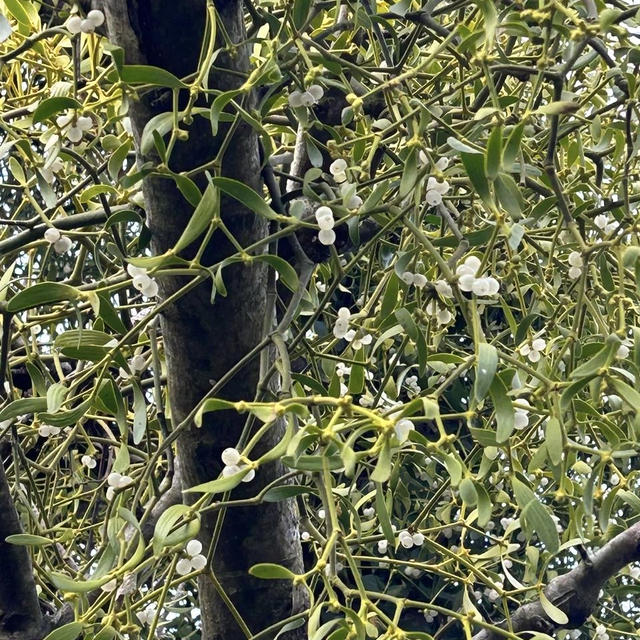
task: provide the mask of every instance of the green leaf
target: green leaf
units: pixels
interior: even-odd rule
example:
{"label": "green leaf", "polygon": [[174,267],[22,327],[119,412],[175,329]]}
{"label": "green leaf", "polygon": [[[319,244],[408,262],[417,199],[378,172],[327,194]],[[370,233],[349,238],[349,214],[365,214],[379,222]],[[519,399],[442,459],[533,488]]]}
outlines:
{"label": "green leaf", "polygon": [[146,405],[144,395],[137,382],[132,380],[133,396],[133,404],[134,412],[132,434],[133,432],[133,441],[136,445],[140,443],[145,436],[147,425],[147,420]]}
{"label": "green leaf", "polygon": [[547,423],[545,431],[545,439],[548,455],[550,460],[554,466],[558,465],[562,461],[563,447],[563,433],[560,421],[556,417],[551,417]]}
{"label": "green leaf", "polygon": [[142,155],[147,156],[154,148],[154,132],[161,136],[168,134],[173,129],[174,117],[173,111],[167,111],[159,114],[151,118],[144,127],[141,137],[140,148]]}
{"label": "green leaf", "polygon": [[565,389],[561,395],[560,402],[560,407],[563,412],[569,409],[573,398],[585,387],[591,382],[596,375],[591,375],[579,379],[568,386]]}
{"label": "green leaf", "polygon": [[268,563],[260,563],[252,566],[249,570],[249,572],[252,576],[263,579],[286,579],[291,580],[297,576],[287,568],[278,564]]}
{"label": "green leaf", "polygon": [[55,541],[42,536],[32,534],[28,534],[16,534],[10,535],[5,538],[5,541],[10,544],[22,546],[44,546],[54,544]]}
{"label": "green leaf", "polygon": [[242,94],[241,90],[237,89],[225,92],[217,96],[214,101],[211,108],[210,115],[211,127],[213,136],[217,136],[219,123],[221,114],[228,103],[232,101],[236,96]]}
{"label": "green leaf", "polygon": [[391,451],[390,438],[386,436],[383,441],[376,465],[373,472],[371,474],[370,478],[373,482],[380,483],[386,482],[389,478],[391,471]]}
{"label": "green leaf", "polygon": [[514,162],[515,162],[519,155],[522,137],[525,125],[525,121],[521,121],[518,125],[515,126],[509,135],[503,153],[503,166],[506,171],[510,171]]}
{"label": "green leaf", "polygon": [[202,427],[202,418],[205,413],[228,409],[232,409],[235,410],[235,404],[232,402],[216,398],[210,398],[205,401],[197,412],[194,418],[194,422],[198,427]]}
{"label": "green leaf", "polygon": [[46,398],[33,397],[31,398],[22,398],[15,400],[1,410],[0,411],[0,421],[12,419],[20,415],[35,413],[46,410],[47,406],[47,402]]}
{"label": "green leaf", "polygon": [[499,376],[495,376],[490,386],[489,391],[495,409],[497,425],[496,439],[497,443],[502,443],[507,441],[514,429],[514,422],[515,412],[511,401],[507,394],[507,389]]}
{"label": "green leaf", "polygon": [[296,469],[308,471],[322,471],[326,463],[330,470],[334,470],[342,468],[345,465],[340,456],[306,455],[301,455],[297,457],[289,456],[285,456],[281,459],[284,465],[292,469]]}
{"label": "green leaf", "polygon": [[3,0],[9,14],[13,16],[20,24],[31,28],[31,21],[28,14],[24,0]]}
{"label": "green leaf", "polygon": [[475,486],[478,497],[478,525],[484,528],[491,518],[493,503],[487,491],[483,485],[477,482]]}
{"label": "green leaf", "polygon": [[190,523],[197,522],[199,527],[199,522],[198,518],[193,519],[185,523],[178,527],[175,526],[182,520],[186,520],[186,516],[190,515],[192,511],[188,505],[182,504],[177,504],[169,507],[161,514],[157,521],[154,531],[152,542],[154,554],[158,555],[164,547],[178,545],[196,536],[198,531],[193,533],[194,526]]}
{"label": "green leaf", "polygon": [[55,414],[62,405],[69,390],[62,383],[54,383],[48,388],[46,396],[47,400],[47,411]]}
{"label": "green leaf", "polygon": [[109,159],[108,164],[108,171],[109,175],[113,181],[117,180],[120,174],[122,167],[131,147],[131,140],[128,139],[120,145],[114,152]]}
{"label": "green leaf", "polygon": [[447,144],[453,149],[462,153],[473,154],[477,154],[482,155],[482,151],[478,148],[473,147],[459,141],[453,137],[447,137]]}
{"label": "green leaf", "polygon": [[81,292],[69,285],[53,282],[45,282],[36,284],[25,289],[12,297],[7,306],[7,310],[11,313],[15,313],[37,307],[46,304],[50,304],[67,300],[74,300],[82,296]]}
{"label": "green leaf", "polygon": [[33,124],[38,123],[50,118],[63,111],[69,109],[82,109],[82,105],[78,101],[73,98],[64,96],[57,96],[42,100],[34,112],[32,118]]}
{"label": "green leaf", "polygon": [[111,579],[111,576],[103,576],[102,578],[93,580],[83,580],[76,578],[71,578],[62,573],[52,572],[48,575],[56,588],[64,592],[73,593],[85,593],[96,590]]}
{"label": "green leaf", "polygon": [[546,615],[554,622],[559,625],[565,625],[569,622],[569,618],[562,610],[557,607],[548,599],[542,590],[540,593],[540,603]]}
{"label": "green leaf", "polygon": [[[108,345],[115,339],[112,335],[99,331],[88,329],[71,329],[57,336],[54,342],[56,349],[65,356],[76,359],[87,360],[95,362],[102,360],[109,352],[112,348]],[[114,361],[118,366],[127,367],[126,362],[120,352],[116,351],[114,355]]]}
{"label": "green leaf", "polygon": [[55,413],[49,413],[43,412],[38,415],[39,419],[44,423],[52,426],[65,427],[77,423],[85,414],[91,406],[91,400],[86,400],[68,411],[59,410]]}
{"label": "green leaf", "polygon": [[306,21],[313,3],[313,0],[295,0],[293,5],[292,16],[294,26],[297,31],[301,30]]}
{"label": "green leaf", "polygon": [[196,207],[190,219],[173,249],[174,253],[178,253],[187,247],[207,229],[214,219],[218,218],[220,210],[219,207],[220,203],[219,190],[211,183],[207,185],[201,200]]}
{"label": "green leaf", "polygon": [[511,175],[500,173],[495,180],[494,185],[496,196],[500,205],[510,216],[514,220],[520,220],[522,213],[522,197],[515,181]]}
{"label": "green leaf", "polygon": [[47,635],[43,640],[75,640],[83,631],[84,627],[84,623],[80,622],[71,622],[56,628]]}
{"label": "green leaf", "polygon": [[395,311],[395,315],[398,321],[408,336],[415,342],[418,338],[418,329],[416,324],[408,310],[406,308],[402,308]]}
{"label": "green leaf", "polygon": [[495,180],[502,165],[502,143],[503,133],[502,124],[494,127],[488,139],[486,152],[485,155],[485,171],[486,175],[489,180]]}
{"label": "green leaf", "polygon": [[579,103],[568,101],[556,101],[540,107],[533,112],[534,113],[554,116],[564,114],[569,114],[577,112],[581,107]]}
{"label": "green leaf", "polygon": [[613,360],[616,352],[620,344],[620,339],[614,334],[608,336],[603,347],[591,359],[574,369],[569,375],[570,378],[575,379],[597,374],[600,370],[608,367]]}
{"label": "green leaf", "polygon": [[460,483],[458,490],[459,490],[460,496],[464,503],[469,506],[473,506],[477,504],[478,500],[478,494],[476,490],[476,487],[473,481],[470,477],[465,477]]}
{"label": "green leaf", "polygon": [[498,354],[496,348],[488,343],[483,342],[478,344],[476,363],[476,372],[474,388],[474,394],[477,401],[481,401],[487,394],[494,378],[497,369],[498,359]]}
{"label": "green leaf", "polygon": [[108,194],[116,196],[118,195],[118,191],[110,185],[104,184],[94,184],[82,192],[78,199],[82,204],[89,202],[91,199],[101,195]]}
{"label": "green leaf", "polygon": [[124,82],[130,84],[140,84],[162,86],[176,89],[188,87],[182,81],[173,74],[166,70],[158,67],[145,65],[123,65],[119,71],[120,79]]}
{"label": "green leaf", "polygon": [[175,173],[171,176],[174,180],[179,190],[184,197],[193,207],[197,207],[201,201],[203,196],[195,182],[185,175]]}
{"label": "green leaf", "polygon": [[399,189],[399,193],[400,197],[404,197],[408,195],[416,184],[417,174],[417,152],[414,147],[409,153],[404,163],[403,172]]}
{"label": "green leaf", "polygon": [[493,0],[478,0],[478,6],[482,12],[484,19],[485,41],[485,45],[488,50],[493,43],[495,38],[495,33],[498,22],[498,16]]}
{"label": "green leaf", "polygon": [[287,422],[287,427],[280,441],[270,450],[265,453],[257,460],[257,464],[261,465],[276,459],[280,459],[286,453],[289,443],[293,436],[293,420],[290,418]]}
{"label": "green leaf", "polygon": [[378,518],[382,532],[389,545],[393,546],[395,543],[395,537],[383,490],[382,483],[378,482],[374,484],[376,488],[375,502],[376,514]]}
{"label": "green leaf", "polygon": [[261,216],[270,220],[279,220],[281,217],[267,204],[263,198],[250,187],[236,180],[223,177],[214,177],[211,182],[224,193],[242,203],[245,207]]}
{"label": "green leaf", "polygon": [[262,500],[265,502],[279,502],[299,495],[303,495],[309,493],[314,493],[314,490],[310,487],[298,485],[283,485],[285,486],[273,487],[270,489],[263,495]]}
{"label": "green leaf", "polygon": [[245,467],[235,474],[228,476],[223,476],[215,480],[195,486],[191,488],[182,491],[186,493],[205,493],[213,495],[214,494],[229,491],[237,486],[241,482],[243,477],[250,471],[249,467]]}
{"label": "green leaf", "polygon": [[291,291],[296,292],[299,286],[299,282],[297,274],[294,268],[284,259],[276,255],[267,254],[263,254],[255,257],[254,259],[269,264],[278,273],[280,281]]}
{"label": "green leaf", "polygon": [[607,378],[607,382],[610,387],[612,387],[616,394],[620,396],[624,402],[632,408],[637,413],[640,409],[640,393],[627,384],[615,378]]}
{"label": "green leaf", "polygon": [[484,159],[482,155],[466,153],[461,153],[462,163],[474,189],[477,194],[487,206],[492,206],[492,199],[489,186],[489,183],[485,174],[485,166]]}
{"label": "green leaf", "polygon": [[512,476],[511,481],[517,503],[522,510],[521,518],[536,532],[547,549],[553,554],[557,553],[560,545],[558,534],[555,523],[548,511],[539,501],[531,489],[526,485],[514,476]]}
{"label": "green leaf", "polygon": [[452,486],[457,487],[461,480],[463,472],[463,466],[461,462],[454,456],[450,454],[443,454],[444,462],[451,481]]}

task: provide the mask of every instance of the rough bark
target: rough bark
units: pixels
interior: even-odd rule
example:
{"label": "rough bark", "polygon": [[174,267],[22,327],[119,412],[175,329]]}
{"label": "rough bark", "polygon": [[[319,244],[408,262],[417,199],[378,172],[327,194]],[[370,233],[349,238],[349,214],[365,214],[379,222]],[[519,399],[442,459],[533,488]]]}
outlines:
{"label": "rough bark", "polygon": [[[198,287],[163,314],[162,324],[173,425],[179,424],[216,381],[260,341],[266,309],[266,273],[263,267],[238,265],[226,268],[222,274],[229,294],[210,303],[211,282]],[[249,509],[234,509],[227,513],[213,564],[214,573],[253,633],[291,614],[296,608],[297,591],[286,581],[260,581],[249,576],[247,570],[257,562],[278,562],[300,573],[302,564],[295,505],[288,501]],[[179,77],[195,72],[205,25],[205,0],[191,0],[177,4],[171,0],[109,0],[104,3],[111,41],[124,47],[127,64],[148,64],[165,68]],[[245,417],[228,412],[211,414],[201,429],[191,426],[178,441],[178,454],[185,488],[216,478],[221,469],[220,454],[224,448],[236,445]],[[193,211],[171,180],[149,177],[142,183],[154,251],[161,253],[174,246]],[[249,126],[240,125],[223,160],[222,173],[261,191],[258,139]],[[229,640],[245,637],[206,575],[198,579],[203,640]],[[214,158],[221,138],[212,136],[209,121],[198,116],[188,127],[190,139],[177,145],[169,163],[174,171],[189,170]],[[267,235],[267,222],[233,201],[222,198],[222,220],[243,247]],[[223,90],[237,86],[243,79],[225,70],[244,73],[249,69],[248,48],[240,44],[232,58],[224,53],[217,57],[208,87]],[[131,103],[129,112],[138,141],[145,124],[156,114],[171,109],[171,97],[161,92],[152,92]],[[233,43],[243,42],[245,36],[241,1],[216,2],[216,9]],[[227,385],[221,395],[229,399],[253,399],[258,381],[258,360]],[[234,252],[225,238],[215,234],[202,260],[209,265]],[[244,490],[252,494],[282,472],[277,464],[259,471],[258,477]],[[165,278],[159,283],[164,299],[186,283],[182,278]],[[204,518],[201,539],[205,545],[210,541],[216,515]],[[263,446],[272,447],[281,435],[276,428]]]}
{"label": "rough bark", "polygon": [[2,561],[2,571],[0,571],[0,640],[39,640],[45,633],[45,624],[39,604],[28,547],[15,545],[4,542],[7,536],[22,533],[22,527],[12,499],[3,464],[0,461],[0,557]]}
{"label": "rough bark", "polygon": [[[640,521],[612,539],[590,558],[567,573],[554,578],[547,586],[544,592],[549,601],[564,612],[568,618],[568,623],[563,625],[554,622],[546,615],[539,599],[520,606],[510,615],[512,633],[527,631],[542,632],[552,636],[559,629],[580,627],[591,614],[598,601],[600,591],[609,579],[614,576],[629,563],[640,560]],[[498,640],[503,637],[499,632],[487,628],[473,636],[473,640]]]}

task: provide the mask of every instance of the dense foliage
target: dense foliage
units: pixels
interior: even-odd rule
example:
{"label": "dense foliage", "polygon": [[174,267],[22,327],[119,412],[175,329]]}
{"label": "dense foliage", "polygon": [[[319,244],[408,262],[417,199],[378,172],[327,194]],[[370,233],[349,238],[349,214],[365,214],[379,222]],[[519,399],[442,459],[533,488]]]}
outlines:
{"label": "dense foliage", "polygon": [[[199,73],[181,79],[160,68],[124,65],[122,51],[106,40],[100,11],[79,18],[35,0],[6,0],[0,21],[2,209],[0,300],[2,304],[2,451],[14,501],[26,531],[10,541],[30,548],[41,601],[52,612],[70,601],[76,616],[50,638],[199,637],[195,578],[214,554],[197,541],[200,515],[237,507],[236,486],[249,486],[269,462],[280,457],[291,471],[241,504],[296,499],[307,572],[300,576],[266,562],[251,569],[259,578],[293,580],[309,591],[309,608],[281,624],[308,626],[308,638],[466,638],[502,620],[526,601],[539,600],[556,627],[576,625],[542,593],[543,586],[639,520],[638,474],[640,343],[639,301],[638,36],[636,9],[623,2],[456,1],[342,2],[263,0],[246,6],[253,69],[240,89],[222,92],[206,83],[222,39],[215,4],[209,2]],[[230,264],[268,263],[277,318],[254,353],[275,345],[277,365],[265,369],[258,396],[231,403],[219,397],[220,380],[187,420],[229,408],[247,414],[246,427],[236,447],[224,451],[222,476],[190,490],[191,503],[172,505],[155,521],[151,540],[142,536],[153,506],[172,481],[174,443],[187,423],[173,423],[167,396],[158,282],[179,275],[190,278],[181,294],[207,281],[214,315]],[[632,638],[638,635],[639,566],[630,565],[604,584],[598,605],[576,631],[559,631],[558,637]],[[173,251],[152,256],[140,181],[150,173],[175,182],[194,213]],[[225,231],[220,194],[238,199],[271,223],[271,236],[212,265],[200,260],[211,235]],[[260,132],[265,182],[263,194],[218,174],[231,135],[241,122]],[[202,117],[229,132],[215,162],[188,175],[172,170],[172,149]],[[127,109],[139,94],[152,91],[167,105],[136,142],[157,161],[137,164]],[[278,419],[287,421],[284,440],[259,458],[253,452]],[[227,373],[235,377],[258,361],[246,357]]]}

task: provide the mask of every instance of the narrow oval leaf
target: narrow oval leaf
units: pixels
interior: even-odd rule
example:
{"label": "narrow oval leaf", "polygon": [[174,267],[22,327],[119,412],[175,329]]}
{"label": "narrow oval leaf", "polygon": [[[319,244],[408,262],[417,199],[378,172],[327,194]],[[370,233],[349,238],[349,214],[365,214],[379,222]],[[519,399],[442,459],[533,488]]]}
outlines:
{"label": "narrow oval leaf", "polygon": [[220,189],[224,193],[243,204],[246,208],[270,220],[277,220],[281,217],[267,204],[263,198],[250,187],[236,180],[230,178],[220,177],[214,177],[211,182]]}
{"label": "narrow oval leaf", "polygon": [[266,563],[261,563],[253,566],[249,569],[249,573],[255,577],[263,579],[292,579],[297,576],[287,568],[278,564]]}
{"label": "narrow oval leaf", "polygon": [[208,184],[202,197],[195,209],[188,223],[173,249],[174,253],[178,253],[188,246],[202,234],[219,214],[219,191],[213,184]]}
{"label": "narrow oval leaf", "polygon": [[84,624],[81,622],[72,622],[56,628],[47,635],[43,640],[75,640],[82,632],[84,628]]}
{"label": "narrow oval leaf", "polygon": [[544,592],[540,592],[540,603],[547,616],[554,622],[559,625],[564,625],[568,623],[569,619],[567,615],[560,609],[553,604],[546,596]]}
{"label": "narrow oval leaf", "polygon": [[476,373],[474,389],[475,399],[480,402],[487,394],[494,378],[497,369],[498,359],[498,354],[496,348],[492,345],[483,342],[478,345],[476,364]]}
{"label": "narrow oval leaf", "polygon": [[45,546],[56,543],[54,541],[42,536],[31,534],[15,534],[6,537],[5,541],[10,544],[22,546]]}
{"label": "narrow oval leaf", "polygon": [[68,109],[82,109],[82,105],[78,101],[73,98],[64,96],[57,96],[43,100],[36,109],[33,114],[32,120],[34,124],[45,120],[52,117],[58,113]]}
{"label": "narrow oval leaf", "polygon": [[7,308],[9,312],[14,313],[30,309],[41,305],[54,303],[69,300],[75,300],[81,296],[81,292],[69,285],[53,282],[37,283],[16,294],[8,303]]}

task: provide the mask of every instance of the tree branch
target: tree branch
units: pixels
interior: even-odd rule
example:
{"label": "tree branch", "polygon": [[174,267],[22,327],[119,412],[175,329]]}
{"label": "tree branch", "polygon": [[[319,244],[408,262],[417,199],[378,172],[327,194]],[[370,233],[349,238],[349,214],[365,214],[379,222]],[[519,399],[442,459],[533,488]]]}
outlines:
{"label": "tree branch", "polygon": [[[582,625],[592,612],[598,601],[600,591],[606,582],[628,564],[640,560],[640,521],[609,541],[587,562],[583,562],[567,573],[554,578],[544,590],[545,595],[552,603],[566,614],[569,620],[563,625],[552,621],[545,613],[540,600],[525,604],[516,609],[510,617],[510,631],[515,634],[524,631],[543,632],[550,635],[561,628],[576,628]],[[497,640],[503,636],[499,631],[484,629],[473,637],[473,640]],[[505,629],[506,621],[499,626]]]}

